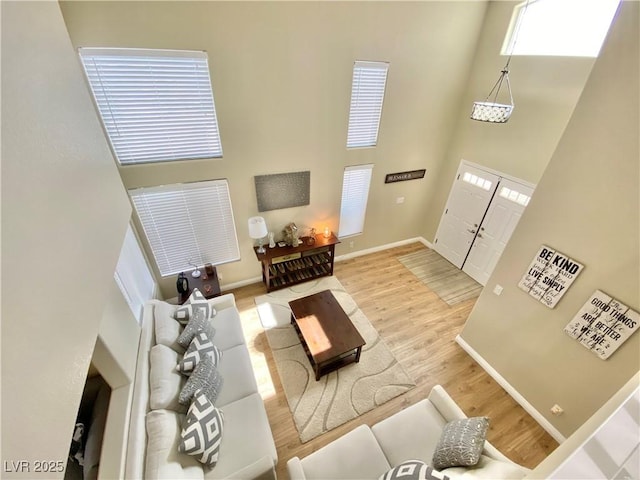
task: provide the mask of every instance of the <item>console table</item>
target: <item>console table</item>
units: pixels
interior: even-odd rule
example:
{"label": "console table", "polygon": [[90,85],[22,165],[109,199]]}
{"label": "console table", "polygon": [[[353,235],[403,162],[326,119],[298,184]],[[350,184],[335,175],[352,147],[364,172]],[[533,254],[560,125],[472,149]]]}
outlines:
{"label": "console table", "polygon": [[254,247],[254,251],[258,260],[262,263],[262,278],[268,292],[320,277],[333,275],[335,247],[340,242],[334,234],[327,238],[322,234],[318,234],[312,243],[309,237],[300,237],[302,243],[296,247],[289,246],[269,248],[265,246],[266,253],[262,254],[257,253],[258,247]]}

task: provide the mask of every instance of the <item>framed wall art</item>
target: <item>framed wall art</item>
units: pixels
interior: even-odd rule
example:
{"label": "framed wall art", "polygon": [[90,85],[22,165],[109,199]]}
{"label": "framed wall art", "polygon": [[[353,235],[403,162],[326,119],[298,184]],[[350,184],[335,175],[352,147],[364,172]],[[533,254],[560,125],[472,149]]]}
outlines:
{"label": "framed wall art", "polygon": [[581,309],[564,329],[565,333],[578,341],[585,347],[604,360],[610,356],[637,330],[640,323],[640,314],[600,290],[596,290],[586,302]]}
{"label": "framed wall art", "polygon": [[553,308],[566,292],[583,268],[582,264],[560,252],[547,246],[542,245],[523,276],[518,285],[523,290],[549,308]]}

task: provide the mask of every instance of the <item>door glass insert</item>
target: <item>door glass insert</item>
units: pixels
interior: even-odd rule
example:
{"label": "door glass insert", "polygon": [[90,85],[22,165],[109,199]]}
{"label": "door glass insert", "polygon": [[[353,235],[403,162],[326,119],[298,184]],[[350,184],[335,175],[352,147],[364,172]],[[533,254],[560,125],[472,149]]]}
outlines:
{"label": "door glass insert", "polygon": [[469,172],[465,172],[463,176],[463,181],[471,184],[488,191],[491,189],[492,183],[491,181],[478,176]]}
{"label": "door glass insert", "polygon": [[523,206],[527,206],[529,202],[531,197],[527,195],[512,189],[506,187],[502,187],[500,191],[499,196]]}

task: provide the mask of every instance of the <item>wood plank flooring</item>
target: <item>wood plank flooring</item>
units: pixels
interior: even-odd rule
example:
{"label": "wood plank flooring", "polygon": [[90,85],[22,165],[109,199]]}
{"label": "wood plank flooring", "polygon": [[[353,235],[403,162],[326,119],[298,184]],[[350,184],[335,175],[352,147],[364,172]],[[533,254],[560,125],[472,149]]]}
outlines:
{"label": "wood plank flooring", "polygon": [[260,323],[253,299],[267,291],[261,282],[230,291],[236,298],[260,391],[266,406],[279,457],[277,472],[279,478],[287,479],[286,462],[293,456],[304,457],[361,424],[371,425],[426,397],[434,384],[441,384],[468,416],[486,415],[490,417],[489,441],[513,461],[532,469],[557,447],[558,443],[494,381],[454,340],[462,328],[476,300],[468,300],[451,307],[441,300],[398,261],[397,257],[427,248],[419,242],[336,263],[334,273],[374,326],[397,358],[417,384],[416,388],[345,424],[304,444],[300,442],[266,338]]}

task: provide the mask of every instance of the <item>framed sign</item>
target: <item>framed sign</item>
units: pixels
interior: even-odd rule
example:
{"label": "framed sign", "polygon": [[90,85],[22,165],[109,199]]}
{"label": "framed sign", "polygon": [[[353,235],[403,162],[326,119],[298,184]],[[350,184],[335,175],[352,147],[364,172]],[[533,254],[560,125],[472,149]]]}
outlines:
{"label": "framed sign", "polygon": [[613,352],[637,330],[640,323],[640,314],[600,290],[596,290],[594,294],[590,297],[577,314],[565,328],[563,331],[604,360],[608,358]]}
{"label": "framed sign", "polygon": [[584,266],[576,261],[557,251],[543,244],[517,286],[548,307],[553,308],[571,285]]}
{"label": "framed sign", "polygon": [[393,183],[397,182],[424,178],[427,169],[421,169],[417,170],[395,173],[390,173],[385,176],[385,183]]}

